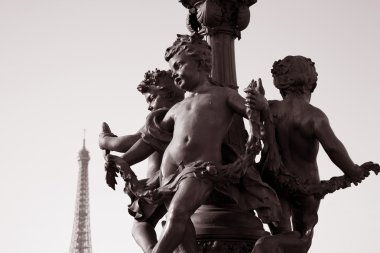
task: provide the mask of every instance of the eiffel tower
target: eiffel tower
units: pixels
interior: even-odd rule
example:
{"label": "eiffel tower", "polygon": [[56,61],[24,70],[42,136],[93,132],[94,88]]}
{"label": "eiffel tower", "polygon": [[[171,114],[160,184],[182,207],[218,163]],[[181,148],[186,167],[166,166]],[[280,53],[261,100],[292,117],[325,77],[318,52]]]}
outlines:
{"label": "eiffel tower", "polygon": [[89,200],[88,173],[88,163],[90,159],[89,154],[85,147],[85,136],[83,142],[83,146],[78,155],[79,168],[77,189],[76,204],[74,221],[70,251],[70,253],[92,253],[91,238],[90,223]]}

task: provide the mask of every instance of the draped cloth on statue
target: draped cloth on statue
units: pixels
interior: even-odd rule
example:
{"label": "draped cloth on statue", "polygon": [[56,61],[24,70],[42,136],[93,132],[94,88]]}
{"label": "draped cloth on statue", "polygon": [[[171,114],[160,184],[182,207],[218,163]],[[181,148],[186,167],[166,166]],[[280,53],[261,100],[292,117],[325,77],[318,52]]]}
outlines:
{"label": "draped cloth on statue", "polygon": [[[136,191],[133,189],[129,189],[138,199],[153,203],[162,203],[164,200],[173,196],[182,180],[190,177],[202,180],[208,180],[212,182],[216,191],[218,191],[228,196],[236,202],[241,209],[246,210],[256,210],[259,217],[264,223],[267,223],[279,220],[281,208],[278,198],[274,190],[268,185],[262,181],[260,175],[250,157],[245,156],[238,158],[235,162],[224,165],[215,166],[212,162],[204,161],[196,161],[189,164],[178,164],[178,174],[174,174],[169,178],[165,179],[165,184],[157,188],[153,191]],[[146,124],[141,131],[143,141],[155,147],[157,151],[164,151],[171,139],[171,134],[161,129],[159,123],[162,119],[167,111],[167,109],[160,109],[151,113],[147,118]]]}

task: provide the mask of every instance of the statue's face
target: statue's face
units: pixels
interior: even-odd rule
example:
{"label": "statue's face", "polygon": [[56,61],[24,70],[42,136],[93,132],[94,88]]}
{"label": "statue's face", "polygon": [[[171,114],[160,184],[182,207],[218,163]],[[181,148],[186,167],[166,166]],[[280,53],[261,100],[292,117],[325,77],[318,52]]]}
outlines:
{"label": "statue's face", "polygon": [[148,110],[151,111],[159,109],[164,107],[164,101],[163,94],[159,94],[162,92],[146,92],[148,93],[144,93],[145,99],[148,105]]}
{"label": "statue's face", "polygon": [[198,62],[193,59],[193,57],[188,56],[182,53],[174,55],[169,61],[169,64],[173,74],[175,84],[180,88],[186,91],[193,91],[200,83],[200,78],[203,72],[200,70],[200,66]]}
{"label": "statue's face", "polygon": [[153,111],[162,108],[169,108],[173,106],[173,102],[172,101],[168,95],[164,90],[153,90],[155,91],[150,91],[146,93],[143,94],[148,105],[148,110]]}

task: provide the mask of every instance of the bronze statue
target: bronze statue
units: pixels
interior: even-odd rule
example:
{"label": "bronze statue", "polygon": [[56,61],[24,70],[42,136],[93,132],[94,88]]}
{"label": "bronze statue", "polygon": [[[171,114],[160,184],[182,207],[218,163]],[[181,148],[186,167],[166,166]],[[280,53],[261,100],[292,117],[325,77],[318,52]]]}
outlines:
{"label": "bronze statue", "polygon": [[[116,137],[105,123],[99,139],[99,146],[106,151],[107,182],[114,190],[118,171],[126,182],[125,190],[133,200],[128,209],[135,218],[132,234],[144,252],[198,252],[194,228],[190,218],[196,209],[206,201],[213,189],[225,194],[246,210],[256,210],[261,220],[269,225],[272,235],[263,237],[256,242],[253,253],[290,252],[306,253],[311,246],[314,227],[318,220],[317,214],[320,201],[327,193],[359,183],[373,171],[377,174],[380,170],[379,165],[371,162],[358,166],[352,162],[344,146],[334,134],[324,113],[310,104],[311,94],[317,85],[317,74],[314,64],[310,59],[300,56],[289,56],[274,63],[272,71],[275,86],[280,90],[283,101],[266,101],[260,78],[258,83],[254,81],[246,90],[247,98],[243,98],[233,89],[221,86],[210,78],[210,47],[199,35],[179,35],[173,45],[167,49],[165,56],[172,70],[147,72],[144,80],[137,88],[144,95],[151,111],[144,126],[136,134]],[[223,139],[230,125],[232,116],[236,113],[250,120],[250,138],[247,143],[245,155],[231,161],[222,156]],[[320,142],[330,158],[346,175],[320,182],[316,159]],[[149,157],[148,179],[139,180],[129,167]],[[161,236],[158,241],[153,227],[167,211],[167,220]],[[254,159],[261,149],[261,139],[264,145],[259,165]],[[110,150],[125,153],[120,157],[108,154]],[[183,100],[184,91],[190,95]]]}
{"label": "bronze statue", "polygon": [[[145,97],[149,111],[153,111],[165,108],[169,108],[183,99],[185,92],[175,86],[171,71],[162,71],[157,69],[155,70],[146,72],[144,80],[139,84],[137,88]],[[133,194],[129,194],[133,202],[129,206],[129,212],[135,219],[132,230],[132,234],[135,240],[144,252],[150,252],[157,242],[157,237],[154,228],[158,222],[166,212],[166,207],[162,204],[157,205],[148,203],[137,198]],[[140,130],[136,134],[122,136],[118,137],[112,133],[108,125],[103,123],[103,131],[99,137],[99,144],[100,148],[106,150],[107,155],[111,151],[121,152],[125,153],[133,148],[136,143],[144,139]],[[138,184],[143,184],[147,188],[154,188],[159,185],[158,178],[162,157],[162,150],[153,147],[156,151],[149,156],[148,161],[147,179],[141,180]],[[105,167],[107,172],[106,181],[111,188],[115,189],[116,180],[114,179],[119,171],[112,162],[107,162]],[[134,163],[128,155],[126,158],[130,165]]]}
{"label": "bronze statue", "polygon": [[[329,123],[327,116],[319,109],[310,104],[311,95],[317,84],[317,73],[313,62],[309,59],[302,56],[288,56],[283,59],[275,62],[272,71],[275,87],[278,88],[283,98],[281,101],[269,101],[268,105],[264,111],[274,124],[275,140],[271,140],[271,135],[266,136],[266,142],[279,146],[273,151],[278,153],[281,159],[280,163],[274,164],[264,152],[263,159],[269,159],[265,164],[262,173],[264,180],[270,184],[276,191],[280,199],[282,207],[282,215],[278,227],[271,226],[272,236],[262,238],[257,242],[253,252],[255,253],[274,252],[307,252],[311,245],[314,227],[318,221],[318,211],[320,200],[324,195],[337,189],[347,187],[352,183],[357,184],[369,175],[369,170],[379,173],[379,165],[369,162],[359,166],[353,163],[342,143],[335,135]],[[319,143],[320,143],[334,164],[344,172],[345,176],[321,183],[320,181],[317,163],[317,158]],[[255,101],[257,94],[248,94],[248,102]]]}
{"label": "bronze statue", "polygon": [[[100,147],[106,150],[106,178],[108,185],[115,189],[116,177],[119,172],[126,182],[125,191],[133,199],[128,211],[136,218],[133,230],[135,239],[145,252],[213,252],[223,253],[228,252],[251,253],[307,253],[311,245],[315,226],[318,221],[318,211],[320,200],[327,194],[359,183],[372,172],[379,174],[380,166],[369,161],[359,166],[353,163],[343,145],[331,129],[326,115],[319,109],[310,104],[311,95],[317,84],[317,74],[314,64],[310,59],[300,56],[289,56],[274,63],[272,71],[275,86],[280,90],[283,101],[266,101],[260,79],[252,82],[246,90],[246,100],[237,93],[234,51],[234,41],[247,26],[250,18],[249,8],[257,0],[204,0],[200,1],[180,0],[189,11],[187,25],[192,35],[179,35],[173,45],[166,50],[165,57],[171,68],[172,77],[166,76],[166,80],[158,78],[163,72],[148,72],[138,90],[144,94],[151,111],[144,126],[134,135],[116,137],[105,123],[100,139]],[[323,147],[334,164],[344,172],[344,176],[334,177],[325,181],[319,179],[317,160],[319,144]],[[254,217],[262,229],[262,224],[254,215],[254,209],[263,223],[268,223],[272,235],[267,236],[265,231],[249,238],[242,238],[242,232],[248,218]],[[149,171],[146,179],[139,181],[130,167],[149,157]],[[154,227],[167,210],[166,222],[161,237],[157,240]],[[212,192],[221,193],[222,197],[213,203],[212,208],[199,206],[212,199]],[[241,117],[249,119],[250,132],[245,151],[246,134]],[[225,200],[235,202],[233,211],[220,204]],[[235,230],[227,235],[209,229],[215,225],[219,231]],[[219,222],[224,213],[228,213],[228,223]],[[178,94],[165,89],[163,83],[175,88]],[[123,152],[121,157],[109,154],[109,150]],[[199,229],[205,220],[209,223],[207,229]],[[260,153],[261,160],[256,164],[255,157]],[[209,209],[219,207],[217,215]],[[233,221],[240,224],[231,230]],[[189,95],[183,100],[183,91]],[[207,42],[203,40],[202,35],[207,36]],[[239,221],[237,215],[243,213]]]}
{"label": "bronze statue", "polygon": [[[155,203],[165,203],[168,211],[166,223],[161,236],[152,252],[173,252],[178,246],[186,252],[198,252],[196,245],[194,228],[190,218],[197,208],[206,201],[213,189],[225,193],[238,203],[241,208],[255,210],[264,223],[278,222],[280,207],[277,196],[273,189],[261,181],[256,169],[252,167],[242,166],[241,162],[230,164],[223,164],[222,153],[222,143],[235,113],[247,118],[245,103],[245,99],[234,90],[216,85],[210,77],[211,63],[211,51],[209,46],[198,34],[190,36],[186,35],[179,35],[173,45],[167,49],[165,56],[172,70],[175,83],[182,89],[190,93],[188,97],[176,104],[166,112],[164,116],[158,110],[152,112],[152,117],[148,119],[142,134],[148,138],[144,143],[144,138],[120,158],[112,155],[107,156],[108,161],[116,163],[124,175],[130,173],[129,165],[150,154],[148,146],[154,143],[158,146],[167,145],[163,155],[160,172],[162,176],[161,184],[159,188],[150,191],[140,190],[133,176],[124,176],[128,182],[130,191],[140,198]],[[254,109],[260,111],[263,107],[265,101],[263,96],[257,98]],[[167,133],[172,133],[172,139],[168,144],[160,138]],[[130,163],[130,157],[137,158]]]}

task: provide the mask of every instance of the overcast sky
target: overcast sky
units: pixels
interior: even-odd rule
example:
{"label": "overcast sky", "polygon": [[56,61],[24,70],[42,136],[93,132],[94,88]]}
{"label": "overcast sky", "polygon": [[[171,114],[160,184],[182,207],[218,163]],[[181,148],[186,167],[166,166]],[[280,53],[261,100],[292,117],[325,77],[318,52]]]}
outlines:
{"label": "overcast sky", "polygon": [[[89,168],[92,245],[94,253],[107,252],[141,252],[130,235],[132,219],[127,212],[128,198],[122,192],[121,184],[115,192],[105,185],[102,155],[97,146],[97,138],[102,121],[107,121],[116,134],[135,133],[144,122],[147,106],[136,88],[147,70],[156,68],[169,69],[163,57],[165,49],[175,40],[177,33],[187,33],[185,26],[186,9],[177,1],[77,0],[0,0],[0,114],[1,118],[0,139],[2,144],[0,148],[0,251],[6,253],[36,252],[47,253],[63,253],[69,251],[73,224],[78,170],[77,155],[82,145],[83,127],[87,130],[86,139],[91,158]],[[377,0],[350,1],[344,0],[265,0],[261,0],[251,8],[251,23],[242,33],[242,39],[235,42],[238,85],[243,88],[254,78],[262,77],[268,99],[279,99],[280,95],[273,86],[270,71],[273,62],[288,55],[304,55],[315,61],[319,79],[311,102],[326,113],[336,134],[346,146],[351,157],[358,164],[371,160],[379,162],[380,120],[379,112],[380,4]],[[380,224],[380,177],[372,176],[359,186],[337,192],[324,198],[320,207],[319,219],[310,253],[331,252],[360,253],[380,253],[378,237]],[[323,179],[342,174],[321,150],[319,158],[320,174]],[[133,168],[144,176],[144,163]]]}

